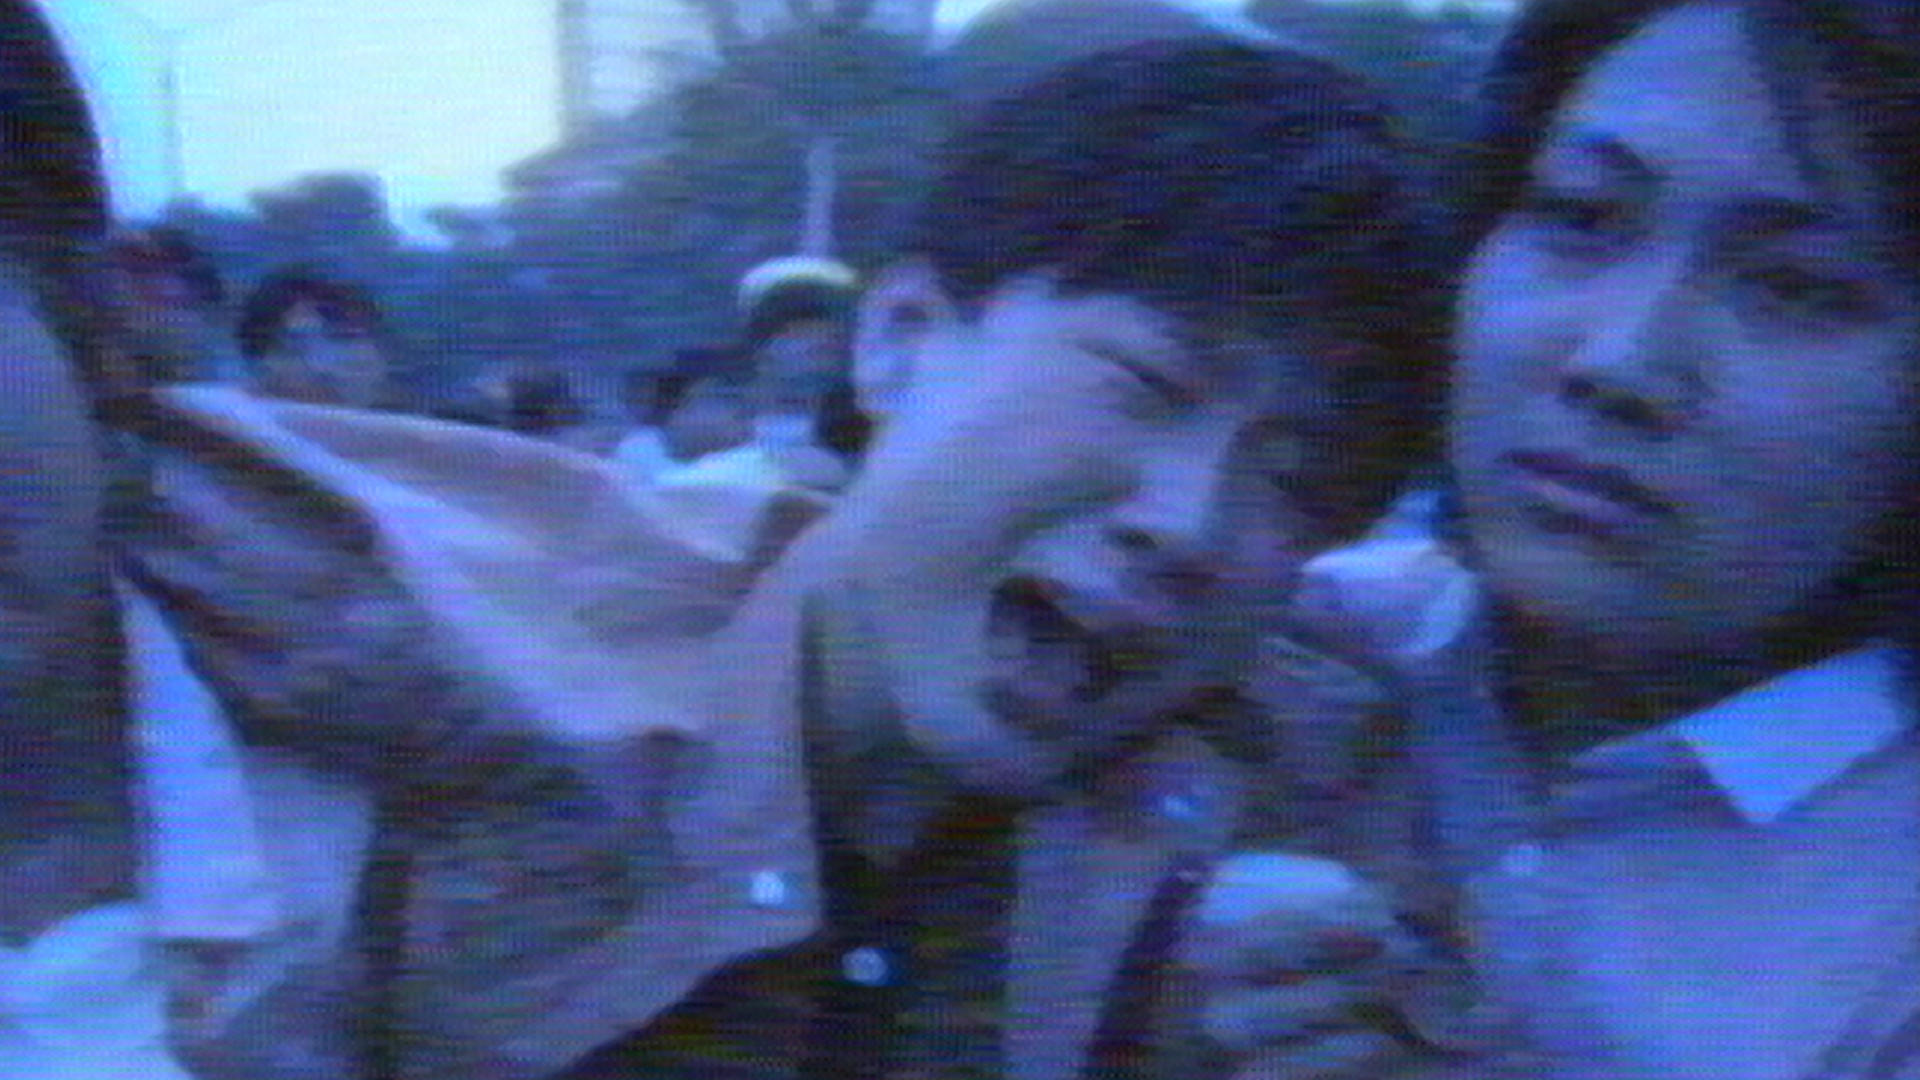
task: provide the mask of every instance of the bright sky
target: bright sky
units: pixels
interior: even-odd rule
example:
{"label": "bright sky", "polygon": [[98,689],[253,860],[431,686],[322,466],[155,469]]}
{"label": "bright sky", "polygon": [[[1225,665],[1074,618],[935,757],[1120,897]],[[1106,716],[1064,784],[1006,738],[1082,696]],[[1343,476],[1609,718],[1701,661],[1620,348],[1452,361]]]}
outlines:
{"label": "bright sky", "polygon": [[[554,144],[559,128],[554,0],[39,0],[63,35],[90,89],[119,212],[132,218],[156,211],[169,197],[166,111],[161,90],[170,38],[178,89],[181,160],[185,188],[213,204],[244,205],[248,194],[310,172],[348,170],[378,173],[403,226],[416,235],[432,236],[421,215],[436,204],[486,204],[500,197],[499,171]],[[997,0],[942,0],[941,22],[954,25]]]}
{"label": "bright sky", "polygon": [[551,0],[40,0],[66,38],[90,88],[121,213],[149,213],[167,200],[166,120],[161,91],[165,41],[150,26],[174,28],[183,172],[186,187],[214,204],[243,205],[248,193],[317,170],[378,172],[405,224],[420,230],[419,214],[435,204],[488,202],[500,196],[499,170],[554,143],[558,130],[556,50]]}

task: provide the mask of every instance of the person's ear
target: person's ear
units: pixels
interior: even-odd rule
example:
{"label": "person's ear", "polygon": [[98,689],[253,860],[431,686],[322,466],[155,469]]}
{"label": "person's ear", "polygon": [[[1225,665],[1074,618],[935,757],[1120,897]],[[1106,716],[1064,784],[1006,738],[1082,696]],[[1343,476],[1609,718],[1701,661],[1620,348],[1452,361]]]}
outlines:
{"label": "person's ear", "polygon": [[853,344],[853,380],[859,408],[881,422],[891,417],[918,376],[922,354],[929,337],[958,320],[957,308],[940,281],[937,271],[926,259],[915,257],[896,262],[881,272],[862,295],[856,314]]}

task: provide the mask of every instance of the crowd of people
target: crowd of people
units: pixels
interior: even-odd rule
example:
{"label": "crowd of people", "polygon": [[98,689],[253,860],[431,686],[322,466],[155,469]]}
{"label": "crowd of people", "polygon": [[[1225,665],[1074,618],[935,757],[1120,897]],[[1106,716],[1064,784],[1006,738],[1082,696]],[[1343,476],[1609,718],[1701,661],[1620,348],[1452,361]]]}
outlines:
{"label": "crowd of people", "polygon": [[1895,0],[1537,0],[1522,7],[1483,85],[1484,115],[1451,201],[1370,86],[1307,48],[1155,0],[1009,0],[981,32],[1056,34],[1058,56],[953,114],[916,231],[891,262],[863,275],[825,259],[780,259],[742,282],[740,342],[622,377],[623,430],[600,431],[560,371],[516,369],[434,416],[400,407],[378,304],[309,267],[270,276],[229,320],[221,279],[183,237],[109,222],[87,110],[55,39],[27,0],[0,0],[0,371],[0,629],[0,1079],[543,1080],[1007,1077],[1013,1080],[1580,1080],[1595,1078],[1920,1079],[1920,752],[1913,679],[1920,418],[1920,8]]}
{"label": "crowd of people", "polygon": [[[121,328],[121,375],[129,390],[155,385],[214,382],[248,386],[255,394],[290,401],[428,415],[455,422],[500,428],[622,461],[645,484],[673,472],[678,483],[725,483],[748,476],[827,491],[843,486],[869,429],[853,395],[849,333],[859,278],[849,266],[830,258],[780,257],[754,267],[739,284],[737,340],[723,347],[684,348],[666,365],[638,365],[619,372],[616,409],[600,409],[575,372],[548,361],[500,362],[448,389],[425,393],[402,390],[403,351],[369,289],[305,263],[285,266],[263,277],[229,313],[226,282],[210,257],[180,228],[156,226],[118,231],[106,244],[101,273]],[[679,475],[679,466],[727,453],[691,475]]]}

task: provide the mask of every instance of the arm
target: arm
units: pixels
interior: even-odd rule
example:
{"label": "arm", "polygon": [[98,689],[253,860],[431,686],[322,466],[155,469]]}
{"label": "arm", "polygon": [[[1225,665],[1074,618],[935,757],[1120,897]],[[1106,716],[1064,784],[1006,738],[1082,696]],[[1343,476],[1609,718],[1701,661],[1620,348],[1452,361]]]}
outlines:
{"label": "arm", "polygon": [[[1188,964],[1202,994],[1204,1033],[1234,1061],[1241,1078],[1334,1076],[1472,1076],[1484,1069],[1483,1052],[1507,1036],[1481,1005],[1469,970],[1452,951],[1412,930],[1400,901],[1337,862],[1275,853],[1242,853],[1225,862],[1195,918]],[[1443,883],[1457,882],[1459,870],[1493,847],[1518,818],[1506,808],[1452,797],[1462,792],[1486,793],[1471,782],[1494,764],[1499,719],[1486,675],[1484,627],[1477,590],[1467,572],[1432,543],[1373,542],[1326,556],[1309,566],[1292,617],[1299,636],[1363,669],[1391,692],[1408,714],[1403,752],[1422,791],[1447,795],[1434,801],[1443,867],[1430,868]],[[1290,730],[1301,719],[1319,715],[1310,701],[1304,709],[1279,701],[1285,745],[1324,745],[1305,762],[1339,773],[1339,735],[1353,725],[1318,734]],[[1462,897],[1445,905],[1458,913]]]}

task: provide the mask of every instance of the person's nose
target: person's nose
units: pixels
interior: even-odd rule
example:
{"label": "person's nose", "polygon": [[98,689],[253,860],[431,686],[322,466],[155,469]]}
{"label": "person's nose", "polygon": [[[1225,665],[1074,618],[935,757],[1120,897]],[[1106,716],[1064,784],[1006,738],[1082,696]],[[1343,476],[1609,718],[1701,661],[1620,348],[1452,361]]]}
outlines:
{"label": "person's nose", "polygon": [[1170,599],[1183,602],[1196,598],[1214,586],[1221,576],[1225,497],[1229,463],[1226,439],[1190,439],[1158,448],[1143,462],[1135,491],[1112,518],[1108,538],[1124,553],[1130,565],[1164,589]]}
{"label": "person's nose", "polygon": [[1594,280],[1581,299],[1573,344],[1559,372],[1557,394],[1567,406],[1617,427],[1654,438],[1667,438],[1686,424],[1702,405],[1706,387],[1705,341],[1700,331],[1706,301],[1683,255],[1627,265]]}

